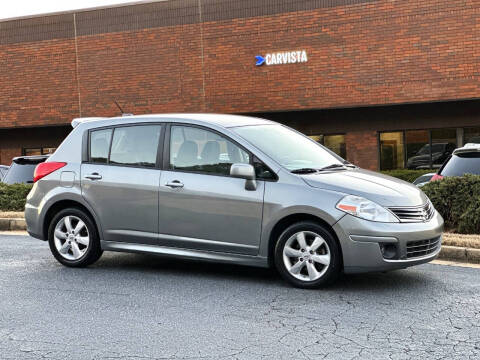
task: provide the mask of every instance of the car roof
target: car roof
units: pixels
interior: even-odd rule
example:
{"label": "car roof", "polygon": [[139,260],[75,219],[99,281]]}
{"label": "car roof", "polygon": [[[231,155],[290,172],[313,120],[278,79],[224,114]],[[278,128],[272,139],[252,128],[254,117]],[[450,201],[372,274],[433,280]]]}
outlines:
{"label": "car roof", "polygon": [[480,144],[474,143],[468,143],[463,146],[463,147],[455,149],[453,152],[454,155],[462,153],[467,153],[480,152]]}
{"label": "car roof", "polygon": [[152,121],[170,121],[174,122],[191,121],[205,125],[212,124],[226,128],[242,126],[274,124],[274,122],[259,118],[239,115],[221,114],[193,113],[174,113],[172,114],[162,114],[140,115],[132,115],[108,118],[101,117],[95,118],[77,118],[72,121],[72,127],[75,127],[81,123],[91,122],[95,122],[95,125],[102,126],[108,124],[115,124],[115,122],[123,123],[127,120]]}

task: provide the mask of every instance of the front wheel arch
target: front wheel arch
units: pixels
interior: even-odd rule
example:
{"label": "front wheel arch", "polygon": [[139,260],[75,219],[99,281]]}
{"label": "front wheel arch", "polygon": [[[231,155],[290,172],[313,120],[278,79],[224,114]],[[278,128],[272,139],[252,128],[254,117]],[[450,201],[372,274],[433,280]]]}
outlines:
{"label": "front wheel arch", "polygon": [[275,248],[281,234],[290,226],[296,223],[305,221],[309,221],[317,223],[326,228],[333,237],[337,243],[340,252],[341,266],[342,271],[343,269],[343,253],[342,249],[341,244],[336,233],[331,225],[330,225],[324,220],[317,216],[311,214],[305,213],[298,213],[289,215],[279,220],[272,229],[269,237],[268,256],[268,263],[271,268],[275,267],[274,261],[275,253]]}

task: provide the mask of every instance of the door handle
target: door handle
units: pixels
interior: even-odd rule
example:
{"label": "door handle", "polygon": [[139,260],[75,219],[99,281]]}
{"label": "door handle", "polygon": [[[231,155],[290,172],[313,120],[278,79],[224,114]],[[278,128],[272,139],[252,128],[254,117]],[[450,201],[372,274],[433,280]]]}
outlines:
{"label": "door handle", "polygon": [[86,175],[85,178],[87,179],[94,180],[98,180],[102,179],[102,176],[100,174],[96,173],[91,173],[93,174]]}
{"label": "door handle", "polygon": [[183,188],[184,186],[185,185],[181,182],[177,180],[172,180],[174,181],[168,182],[167,181],[166,186],[172,188]]}

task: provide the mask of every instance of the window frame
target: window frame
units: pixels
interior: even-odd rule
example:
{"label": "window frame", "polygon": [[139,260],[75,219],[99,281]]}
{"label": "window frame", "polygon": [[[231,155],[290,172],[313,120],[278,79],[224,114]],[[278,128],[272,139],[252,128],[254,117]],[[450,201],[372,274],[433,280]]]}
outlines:
{"label": "window frame", "polygon": [[254,157],[261,161],[268,170],[273,174],[274,178],[272,179],[268,179],[256,178],[257,181],[263,181],[274,182],[278,181],[278,175],[259,157],[227,135],[215,129],[205,126],[195,124],[180,122],[171,122],[166,124],[166,127],[163,145],[163,153],[162,170],[184,173],[223,177],[234,178],[234,176],[221,174],[187,170],[175,169],[171,169],[170,158],[170,150],[171,130],[172,126],[180,126],[189,127],[212,132],[237,146],[249,155],[249,164],[254,166]]}
{"label": "window frame", "polygon": [[[166,126],[165,122],[144,122],[140,123],[128,123],[94,128],[86,130],[86,142],[84,138],[84,143],[86,147],[84,154],[86,155],[86,159],[82,159],[82,163],[88,164],[110,166],[133,168],[152,169],[161,170],[162,161],[163,153],[163,142],[165,138]],[[140,165],[132,165],[111,163],[110,159],[114,133],[116,128],[134,127],[135,126],[160,126],[161,132],[158,143],[157,148],[157,153],[155,165],[152,167]],[[91,149],[90,145],[91,137],[91,133],[96,131],[107,130],[111,129],[112,131],[110,137],[109,149],[106,163],[91,162]]]}

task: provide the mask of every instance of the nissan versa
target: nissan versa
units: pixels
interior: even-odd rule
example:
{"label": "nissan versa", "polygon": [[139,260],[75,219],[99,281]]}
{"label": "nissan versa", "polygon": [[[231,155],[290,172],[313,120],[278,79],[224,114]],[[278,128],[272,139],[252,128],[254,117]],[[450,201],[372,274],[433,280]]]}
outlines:
{"label": "nissan versa", "polygon": [[54,257],[65,266],[82,267],[95,263],[105,250],[159,254],[182,258],[260,266],[275,266],[283,278],[298,287],[313,288],[333,282],[341,272],[353,273],[399,269],[431,261],[440,252],[443,220],[423,192],[411,184],[356,167],[307,137],[285,126],[262,119],[230,115],[176,114],[172,115],[127,116],[116,118],[77,119],[72,122],[73,130],[51,157],[35,169],[33,189],[28,196],[25,213],[30,235],[48,241]]}

